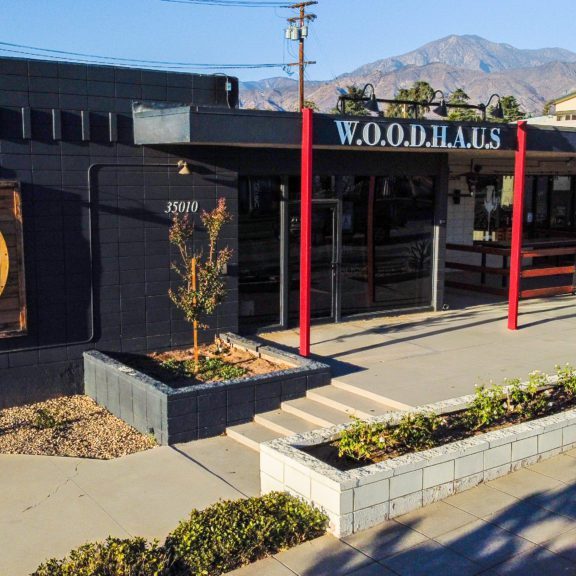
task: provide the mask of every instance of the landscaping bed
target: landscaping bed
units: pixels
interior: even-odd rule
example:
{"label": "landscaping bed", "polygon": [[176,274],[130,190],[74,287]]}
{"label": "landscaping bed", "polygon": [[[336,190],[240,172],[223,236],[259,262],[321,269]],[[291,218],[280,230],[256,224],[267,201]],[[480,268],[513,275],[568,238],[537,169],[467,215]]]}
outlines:
{"label": "landscaping bed", "polygon": [[140,538],[125,539],[109,538],[104,542],[87,544],[73,551],[63,560],[52,559],[39,566],[32,576],[130,576],[174,576],[197,575],[217,576],[322,535],[326,531],[327,518],[323,513],[299,499],[284,493],[272,493],[265,496],[228,501],[221,501],[201,511],[193,510],[189,518],[181,522],[175,530],[169,534],[163,545]]}
{"label": "landscaping bed", "polygon": [[173,388],[182,388],[205,382],[216,382],[234,379],[248,378],[252,376],[271,373],[293,367],[278,360],[263,357],[246,349],[238,348],[218,338],[213,344],[200,346],[198,368],[195,367],[194,349],[174,350],[145,355],[123,354],[113,354],[112,357],[131,367],[159,380]]}
{"label": "landscaping bed", "polygon": [[140,433],[86,396],[77,395],[57,398],[38,403],[0,410],[0,453],[74,457],[100,459],[111,459],[152,448],[156,443],[152,437]]}
{"label": "landscaping bed", "polygon": [[405,415],[398,423],[382,422],[366,422],[356,418],[353,424],[344,430],[338,439],[302,449],[313,456],[341,470],[355,469],[370,463],[380,462],[418,451],[459,441],[495,430],[499,430],[537,418],[555,414],[576,407],[576,380],[567,369],[562,369],[551,386],[546,375],[538,372],[532,374],[527,384],[521,384],[519,380],[507,383],[506,387],[493,386],[489,388],[480,387],[468,408],[441,415],[428,411]]}
{"label": "landscaping bed", "polygon": [[[95,351],[84,352],[84,381],[85,393],[141,432],[153,434],[159,444],[166,445],[219,435],[229,426],[251,421],[255,414],[277,409],[283,401],[304,396],[309,389],[329,384],[331,377],[329,366],[267,345],[231,334],[225,334],[220,337],[236,357],[243,358],[248,354],[259,372],[223,380],[200,382],[190,377],[184,386],[180,376],[172,376],[165,382],[134,367],[134,358],[129,365],[122,361],[123,356]],[[190,360],[186,358],[176,359],[181,362],[190,367]],[[261,369],[273,365],[278,369],[272,372]],[[137,362],[149,362],[143,354]]]}
{"label": "landscaping bed", "polygon": [[533,372],[528,382],[510,381],[505,385],[478,389],[476,394],[420,407],[411,411],[391,413],[370,420],[275,440],[261,446],[261,488],[263,493],[273,490],[288,490],[323,508],[330,518],[330,531],[339,536],[347,535],[408,512],[570,449],[576,446],[576,376],[571,367],[565,366],[552,378]]}

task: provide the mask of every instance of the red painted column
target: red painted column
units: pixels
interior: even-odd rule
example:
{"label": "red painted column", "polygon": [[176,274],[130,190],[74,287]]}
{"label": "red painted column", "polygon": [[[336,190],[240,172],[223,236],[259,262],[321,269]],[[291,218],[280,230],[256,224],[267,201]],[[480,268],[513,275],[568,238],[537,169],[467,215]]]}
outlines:
{"label": "red painted column", "polygon": [[518,325],[518,309],[520,290],[522,259],[522,243],[524,206],[526,149],[527,135],[527,121],[520,121],[517,125],[517,138],[518,142],[515,158],[514,188],[513,203],[512,234],[510,270],[509,295],[508,329],[517,331]]}
{"label": "red painted column", "polygon": [[300,354],[305,357],[310,356],[310,310],[311,288],[311,249],[312,227],[312,189],[313,157],[312,153],[313,141],[313,109],[304,108],[302,112],[302,149],[301,172],[301,230],[300,253]]}

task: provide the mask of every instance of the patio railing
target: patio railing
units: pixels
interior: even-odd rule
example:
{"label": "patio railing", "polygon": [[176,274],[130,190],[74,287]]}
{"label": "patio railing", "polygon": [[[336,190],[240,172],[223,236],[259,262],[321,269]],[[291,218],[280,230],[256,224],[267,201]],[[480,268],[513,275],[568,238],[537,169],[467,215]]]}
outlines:
{"label": "patio railing", "polygon": [[[479,282],[447,280],[445,285],[449,287],[471,291],[502,296],[508,296],[509,263],[510,253],[510,248],[475,245],[447,244],[446,249],[452,252],[471,253],[479,254],[482,258],[479,265],[448,260],[444,266],[449,269],[475,273],[479,273]],[[533,288],[521,289],[519,298],[526,299],[576,293],[576,246],[558,246],[554,247],[532,247],[522,250],[522,258],[546,258],[557,257],[556,265],[523,266],[521,272],[521,280],[532,278],[551,278],[572,275],[571,284],[553,285]],[[501,266],[487,266],[487,257],[490,255],[503,257]],[[500,287],[486,284],[487,274],[501,277]],[[572,264],[560,263],[560,257],[573,256]]]}

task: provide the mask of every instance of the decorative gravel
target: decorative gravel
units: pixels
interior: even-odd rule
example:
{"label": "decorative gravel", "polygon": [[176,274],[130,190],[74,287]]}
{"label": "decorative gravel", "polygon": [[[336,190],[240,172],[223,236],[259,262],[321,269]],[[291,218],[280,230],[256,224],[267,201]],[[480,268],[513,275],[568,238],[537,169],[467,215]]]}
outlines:
{"label": "decorative gravel", "polygon": [[142,434],[95,403],[91,398],[81,395],[74,395],[22,406],[0,410],[0,453],[59,456],[99,459],[110,459],[149,449],[157,445],[153,438]]}

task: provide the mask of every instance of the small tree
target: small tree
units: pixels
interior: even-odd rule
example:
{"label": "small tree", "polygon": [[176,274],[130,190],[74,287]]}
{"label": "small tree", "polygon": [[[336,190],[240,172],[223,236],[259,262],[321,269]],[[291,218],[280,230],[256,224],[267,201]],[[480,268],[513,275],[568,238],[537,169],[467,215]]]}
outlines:
{"label": "small tree", "polygon": [[[456,107],[452,108],[449,105],[449,110],[448,119],[455,121],[474,121],[478,120],[479,114],[477,110],[470,108],[460,108]],[[468,95],[462,88],[458,88],[448,97],[448,104],[452,104],[456,105],[461,104],[469,104],[470,97]]]}
{"label": "small tree", "polygon": [[315,112],[320,112],[320,108],[319,107],[314,100],[305,99],[304,102],[304,108],[308,108],[313,110]]}
{"label": "small tree", "polygon": [[428,109],[425,103],[430,101],[435,93],[435,89],[427,82],[423,81],[417,81],[409,88],[401,88],[395,95],[395,99],[415,101],[422,104],[412,105],[390,103],[386,110],[386,117],[396,117],[419,118],[423,118]]}
{"label": "small tree", "polygon": [[[500,97],[500,101],[502,106],[504,117],[504,119],[490,118],[490,121],[494,122],[509,123],[526,118],[526,113],[521,109],[521,105],[513,95]],[[490,106],[487,113],[490,115],[494,109],[494,106]]]}
{"label": "small tree", "polygon": [[232,250],[227,247],[218,249],[217,243],[223,224],[232,221],[224,198],[220,198],[217,207],[209,212],[203,211],[200,218],[208,234],[209,246],[208,254],[193,251],[192,244],[195,229],[189,215],[174,215],[169,234],[169,241],[179,249],[180,263],[172,262],[172,267],[183,282],[176,290],[169,289],[169,295],[172,301],[184,313],[185,319],[194,326],[194,345],[195,369],[198,370],[198,349],[197,332],[198,328],[206,328],[207,324],[200,324],[200,316],[212,314],[225,297],[226,289],[223,274],[232,254]]}
{"label": "small tree", "polygon": [[[346,93],[342,94],[349,97],[352,99],[343,101],[344,108],[343,113],[347,115],[365,116],[369,115],[369,113],[364,106],[364,101],[362,99],[362,89],[355,85],[350,85],[346,87]],[[342,111],[337,108],[332,109],[331,113],[336,114],[342,113]]]}
{"label": "small tree", "polygon": [[555,101],[551,100],[545,103],[542,110],[542,115],[544,116],[552,114],[552,109],[554,106],[554,102]]}

